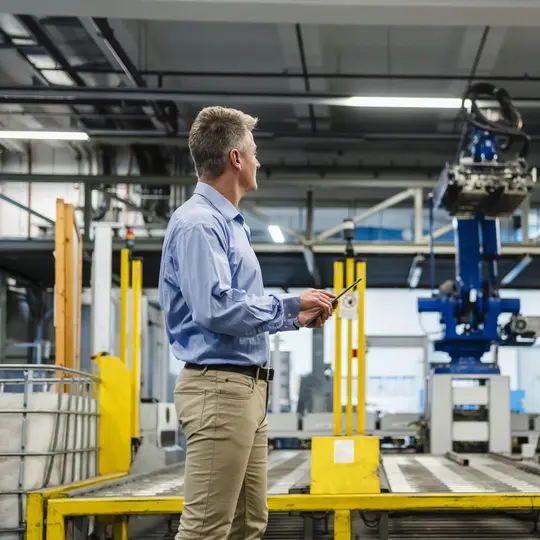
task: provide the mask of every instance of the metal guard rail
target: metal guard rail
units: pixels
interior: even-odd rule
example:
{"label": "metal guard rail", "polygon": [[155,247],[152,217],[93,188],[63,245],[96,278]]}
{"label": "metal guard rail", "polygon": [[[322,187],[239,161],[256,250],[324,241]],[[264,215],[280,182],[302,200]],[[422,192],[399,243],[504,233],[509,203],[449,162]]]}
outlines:
{"label": "metal guard rail", "polygon": [[[334,540],[351,540],[351,512],[356,510],[363,511],[424,511],[531,510],[540,509],[540,494],[517,493],[483,494],[393,494],[345,495],[280,495],[267,497],[269,512],[334,512]],[[47,521],[46,540],[64,540],[66,536],[66,521],[69,517],[108,515],[123,516],[139,514],[154,515],[176,515],[181,513],[183,506],[183,497],[90,498],[49,499],[47,510]]]}
{"label": "metal guard rail", "polygon": [[[3,406],[0,401],[0,416],[20,415],[20,441],[17,450],[11,449],[0,451],[0,459],[19,458],[17,484],[0,490],[0,497],[17,497],[18,526],[0,527],[0,533],[17,533],[22,540],[26,531],[25,500],[30,490],[25,488],[25,467],[27,458],[44,458],[46,462],[41,483],[36,486],[32,479],[33,489],[44,489],[57,483],[51,481],[55,459],[61,460],[59,484],[84,480],[97,474],[98,464],[98,448],[97,439],[99,420],[98,392],[100,379],[97,375],[54,365],[36,364],[2,364],[0,368],[0,395],[22,396],[21,407],[15,407],[11,404]],[[51,443],[48,450],[30,451],[29,446],[28,426],[30,417],[35,415],[54,416]],[[34,406],[32,396],[50,394],[56,397],[56,405],[45,410]],[[91,444],[94,437],[96,444]],[[72,467],[67,467],[70,460]]]}

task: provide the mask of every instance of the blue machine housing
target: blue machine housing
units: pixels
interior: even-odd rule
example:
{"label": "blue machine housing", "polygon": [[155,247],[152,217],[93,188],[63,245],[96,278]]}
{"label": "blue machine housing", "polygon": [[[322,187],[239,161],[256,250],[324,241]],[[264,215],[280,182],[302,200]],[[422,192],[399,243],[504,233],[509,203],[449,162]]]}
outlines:
{"label": "blue machine housing", "polygon": [[[456,285],[453,290],[440,293],[438,297],[418,299],[418,312],[437,312],[441,314],[440,322],[444,325],[445,333],[443,338],[435,342],[435,350],[447,353],[451,360],[449,364],[436,367],[435,373],[499,373],[499,369],[481,362],[483,355],[490,350],[491,344],[500,344],[498,319],[501,314],[518,314],[520,310],[520,299],[500,299],[496,288],[497,272],[497,259],[500,253],[500,246],[498,220],[488,220],[480,216],[470,220],[454,219],[454,227],[456,238]],[[487,277],[482,276],[483,263],[488,267]],[[483,245],[483,261],[480,257],[480,237]]]}

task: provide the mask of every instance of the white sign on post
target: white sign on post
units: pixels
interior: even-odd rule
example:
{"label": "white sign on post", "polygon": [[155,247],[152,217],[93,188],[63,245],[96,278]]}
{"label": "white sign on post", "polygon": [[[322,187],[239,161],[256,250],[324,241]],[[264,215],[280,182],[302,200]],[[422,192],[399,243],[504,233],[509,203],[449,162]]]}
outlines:
{"label": "white sign on post", "polygon": [[341,319],[352,320],[356,320],[358,315],[358,296],[356,292],[352,293],[348,293],[340,299],[339,311],[339,315]]}

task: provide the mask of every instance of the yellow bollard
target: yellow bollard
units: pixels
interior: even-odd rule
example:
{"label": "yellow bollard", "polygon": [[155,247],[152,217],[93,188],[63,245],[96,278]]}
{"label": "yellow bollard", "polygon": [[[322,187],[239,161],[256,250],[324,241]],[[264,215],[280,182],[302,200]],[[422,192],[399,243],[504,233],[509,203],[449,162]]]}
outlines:
{"label": "yellow bollard", "polygon": [[112,536],[112,540],[128,540],[128,516],[122,516],[117,518],[117,519],[113,525]]}
{"label": "yellow bollard", "polygon": [[[341,380],[342,368],[341,364],[342,330],[342,322],[339,316],[339,304],[335,310],[335,360],[333,386],[333,403],[334,425],[334,436],[342,435],[342,416],[341,393]],[[339,295],[343,289],[343,261],[334,261],[334,294]]]}
{"label": "yellow bollard", "polygon": [[356,277],[363,280],[357,285],[358,299],[357,334],[357,430],[357,434],[360,435],[364,434],[365,428],[365,410],[366,388],[366,362],[365,353],[366,349],[365,340],[365,301],[366,279],[366,262],[357,262],[356,267]]}
{"label": "yellow bollard", "polygon": [[127,330],[128,318],[128,301],[130,282],[130,272],[129,249],[125,248],[121,250],[120,284],[120,360],[127,366],[127,355],[128,347],[127,342],[128,334]]}
{"label": "yellow bollard", "polygon": [[132,407],[132,438],[139,439],[139,414],[140,376],[140,357],[141,335],[141,306],[142,284],[142,260],[134,260],[132,264],[132,304],[131,355],[131,385]]}
{"label": "yellow bollard", "polygon": [[[353,420],[352,414],[353,410],[352,401],[352,386],[353,376],[352,372],[353,360],[353,328],[352,321],[350,318],[347,322],[347,392],[346,415],[346,436],[352,436]],[[346,260],[346,287],[350,286],[354,281],[354,259],[349,256]]]}
{"label": "yellow bollard", "polygon": [[130,469],[131,457],[131,428],[125,418],[129,418],[129,411],[131,400],[131,386],[129,378],[129,371],[126,365],[116,357],[99,355],[95,361],[98,366],[100,379],[98,400],[99,408],[99,425],[98,438],[99,442],[98,475],[104,475],[118,473],[128,473]]}
{"label": "yellow bollard", "polygon": [[351,512],[347,510],[339,510],[334,512],[334,540],[350,540],[352,532],[351,523]]}

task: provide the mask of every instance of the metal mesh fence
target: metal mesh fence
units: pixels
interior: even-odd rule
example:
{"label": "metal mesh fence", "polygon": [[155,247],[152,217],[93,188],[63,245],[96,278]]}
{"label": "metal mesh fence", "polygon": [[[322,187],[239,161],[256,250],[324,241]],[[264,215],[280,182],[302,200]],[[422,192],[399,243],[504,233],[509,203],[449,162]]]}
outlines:
{"label": "metal mesh fence", "polygon": [[94,374],[54,366],[38,365],[1,365],[0,370],[0,538],[24,539],[26,504],[26,494],[31,491],[86,479],[97,475],[98,441],[98,394],[99,378]]}

